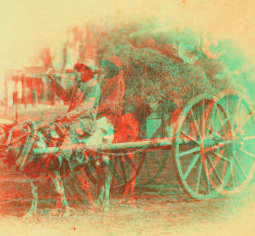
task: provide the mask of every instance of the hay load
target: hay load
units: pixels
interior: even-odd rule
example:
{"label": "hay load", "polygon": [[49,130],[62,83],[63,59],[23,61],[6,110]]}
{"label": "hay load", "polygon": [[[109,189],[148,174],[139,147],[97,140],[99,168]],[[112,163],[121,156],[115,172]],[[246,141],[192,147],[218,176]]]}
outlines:
{"label": "hay load", "polygon": [[[149,104],[152,108],[160,112],[162,105],[169,110],[173,111],[174,109],[184,107],[187,102],[200,94],[208,94],[215,95],[221,91],[228,88],[237,89],[243,91],[244,88],[236,84],[229,71],[228,65],[220,58],[226,52],[223,46],[220,42],[206,40],[190,31],[186,29],[177,30],[167,27],[161,27],[153,30],[144,30],[125,35],[122,31],[121,35],[111,34],[110,41],[114,39],[115,54],[122,59],[124,70],[126,86],[126,91],[124,101],[123,113],[128,112],[135,109],[141,102]],[[108,46],[111,43],[107,41]]]}

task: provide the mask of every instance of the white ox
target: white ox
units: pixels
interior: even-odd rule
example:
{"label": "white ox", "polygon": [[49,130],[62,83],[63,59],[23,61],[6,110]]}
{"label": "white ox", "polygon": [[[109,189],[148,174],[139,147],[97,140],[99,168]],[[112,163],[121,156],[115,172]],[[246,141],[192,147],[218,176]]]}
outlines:
{"label": "white ox", "polygon": [[[26,217],[33,216],[37,214],[38,195],[37,186],[35,180],[43,174],[51,178],[59,195],[56,206],[52,212],[55,214],[55,212],[59,213],[59,208],[61,211],[61,216],[66,216],[70,214],[70,208],[65,196],[64,185],[63,187],[62,177],[70,172],[70,166],[68,160],[71,160],[76,157],[67,157],[57,154],[59,153],[51,154],[44,154],[36,155],[32,152],[34,148],[46,148],[47,144],[47,139],[43,136],[41,132],[35,130],[30,134],[29,138],[26,136],[11,145],[7,144],[12,142],[24,134],[24,129],[16,126],[13,124],[0,124],[0,143],[1,147],[0,156],[8,165],[10,167],[16,166],[17,170],[24,174],[31,183],[33,198],[30,210],[26,215]],[[111,143],[113,138],[113,126],[106,121],[108,120],[104,117],[97,121],[97,127],[96,132],[85,141],[85,144],[95,146],[105,143]],[[81,173],[77,175],[82,183],[82,187],[87,191],[87,184],[86,186],[87,179],[84,168],[77,169]],[[108,189],[106,192],[107,196],[105,196],[109,203],[109,189],[110,179],[107,183],[107,178],[105,178],[105,183],[101,184],[103,189]],[[73,152],[67,152],[67,155],[71,155]],[[69,144],[64,141],[63,146]],[[108,172],[105,176],[111,176]],[[81,163],[81,167],[85,164]],[[22,166],[22,161],[24,165]]]}

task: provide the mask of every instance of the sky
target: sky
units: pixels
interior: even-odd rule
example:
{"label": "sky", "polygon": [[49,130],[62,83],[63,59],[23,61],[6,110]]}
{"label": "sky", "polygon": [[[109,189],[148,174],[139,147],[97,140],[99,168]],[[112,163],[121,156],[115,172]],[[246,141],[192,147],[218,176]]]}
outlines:
{"label": "sky", "polygon": [[202,34],[210,34],[215,37],[222,39],[227,38],[231,38],[240,49],[253,61],[255,57],[255,2],[244,0],[212,0],[208,1],[204,0],[136,0],[106,0],[102,1],[98,0],[89,1],[81,0],[73,0],[71,1],[63,0],[0,0],[0,68],[19,68],[23,65],[29,65],[31,59],[41,47],[48,45],[53,48],[57,45],[63,44],[67,37],[67,28],[76,25],[83,26],[88,19],[95,19],[99,21],[113,21],[114,17],[128,19],[133,17],[146,16],[156,16],[162,21],[175,25],[188,27],[200,32]]}
{"label": "sky", "polygon": [[168,23],[176,27],[186,27],[205,35],[209,34],[218,39],[229,39],[233,41],[234,45],[246,55],[251,64],[255,65],[255,0],[89,0],[0,0],[0,93],[3,86],[1,86],[2,79],[1,69],[9,68],[12,69],[18,69],[25,65],[30,65],[30,59],[44,46],[48,45],[53,48],[64,43],[67,37],[67,29],[75,25],[83,26],[87,20],[94,19],[98,21],[114,21],[114,18],[124,18],[156,16],[163,22]]}

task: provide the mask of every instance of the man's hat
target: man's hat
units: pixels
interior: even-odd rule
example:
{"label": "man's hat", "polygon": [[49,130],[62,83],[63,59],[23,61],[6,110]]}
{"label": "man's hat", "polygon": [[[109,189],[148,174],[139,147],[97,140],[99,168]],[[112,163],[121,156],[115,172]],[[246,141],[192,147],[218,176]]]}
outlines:
{"label": "man's hat", "polygon": [[102,59],[100,62],[100,66],[103,68],[111,67],[113,68],[120,69],[120,68],[122,64],[122,63],[119,57],[115,56],[112,56],[106,59]]}
{"label": "man's hat", "polygon": [[97,69],[98,69],[96,64],[93,60],[89,59],[87,59],[81,62],[77,62],[74,67],[75,70],[80,71],[85,69],[89,69],[93,72],[97,71]]}

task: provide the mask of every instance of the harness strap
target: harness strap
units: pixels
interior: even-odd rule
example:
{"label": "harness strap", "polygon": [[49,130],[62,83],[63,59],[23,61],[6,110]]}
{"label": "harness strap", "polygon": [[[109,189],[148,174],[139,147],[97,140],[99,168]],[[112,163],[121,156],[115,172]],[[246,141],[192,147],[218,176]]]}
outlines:
{"label": "harness strap", "polygon": [[17,159],[16,164],[21,171],[22,171],[27,160],[29,152],[30,152],[31,148],[33,145],[36,138],[37,129],[36,131],[35,126],[36,125],[32,122],[25,124],[30,130],[29,129],[30,134],[27,139],[24,145],[19,158]]}
{"label": "harness strap", "polygon": [[11,129],[11,130],[8,137],[6,142],[6,146],[10,146],[8,145],[10,144],[13,132],[14,129]]}

